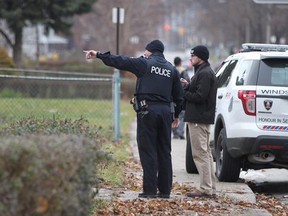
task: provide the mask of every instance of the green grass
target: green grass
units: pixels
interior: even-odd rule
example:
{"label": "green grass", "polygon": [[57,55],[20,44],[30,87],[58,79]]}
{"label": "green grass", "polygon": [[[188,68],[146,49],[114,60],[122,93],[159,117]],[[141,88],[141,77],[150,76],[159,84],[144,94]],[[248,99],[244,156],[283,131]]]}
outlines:
{"label": "green grass", "polygon": [[0,119],[4,119],[5,121],[14,120],[18,118],[25,118],[33,116],[33,117],[38,118],[44,117],[47,118],[58,117],[56,118],[78,119],[81,117],[88,120],[92,125],[100,125],[105,128],[112,127],[113,121],[113,105],[111,100],[99,100],[77,99],[43,99],[21,98],[0,98]]}
{"label": "green grass", "polygon": [[106,168],[101,171],[101,176],[104,180],[105,182],[114,186],[119,186],[123,184],[122,174],[123,168],[122,169],[123,162],[127,161],[131,156],[130,145],[130,138],[129,134],[132,121],[135,119],[136,115],[131,105],[126,101],[121,101],[120,110],[121,112],[120,117],[121,121],[120,119],[121,126],[120,124],[121,134],[121,141],[118,143],[111,143],[107,145],[105,145],[105,150],[109,152],[113,155],[114,161],[114,162],[108,164]]}
{"label": "green grass", "polygon": [[[53,118],[55,117],[63,119],[70,119],[75,120],[81,118],[87,119],[91,125],[95,125],[100,126],[104,128],[112,128],[113,124],[113,101],[109,100],[100,100],[78,99],[54,99],[20,98],[0,98],[0,119],[1,123],[6,123],[12,120],[16,120],[22,118],[34,117],[35,118]],[[135,116],[132,106],[126,101],[122,100],[120,106],[120,128],[125,134]]]}

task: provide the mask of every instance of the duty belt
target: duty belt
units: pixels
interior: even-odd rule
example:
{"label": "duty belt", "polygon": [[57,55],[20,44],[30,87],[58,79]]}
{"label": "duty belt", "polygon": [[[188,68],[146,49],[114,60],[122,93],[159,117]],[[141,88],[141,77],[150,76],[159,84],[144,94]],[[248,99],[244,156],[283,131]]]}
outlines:
{"label": "duty belt", "polygon": [[164,105],[170,105],[170,102],[159,101],[155,101],[141,100],[140,103],[141,105],[141,103],[149,105],[157,105],[155,104]]}

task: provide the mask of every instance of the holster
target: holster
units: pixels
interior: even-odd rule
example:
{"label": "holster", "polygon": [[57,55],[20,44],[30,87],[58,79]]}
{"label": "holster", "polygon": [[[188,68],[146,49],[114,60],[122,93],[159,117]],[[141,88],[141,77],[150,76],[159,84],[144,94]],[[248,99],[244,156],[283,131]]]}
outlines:
{"label": "holster", "polygon": [[139,103],[136,96],[135,96],[130,100],[130,104],[134,105],[133,106],[133,108],[135,112],[139,112],[140,110]]}
{"label": "holster", "polygon": [[146,100],[142,100],[140,101],[138,100],[136,95],[130,100],[130,105],[131,103],[133,105],[133,109],[138,113],[139,112],[143,112],[148,113],[147,109],[148,107],[148,103],[147,105]]}

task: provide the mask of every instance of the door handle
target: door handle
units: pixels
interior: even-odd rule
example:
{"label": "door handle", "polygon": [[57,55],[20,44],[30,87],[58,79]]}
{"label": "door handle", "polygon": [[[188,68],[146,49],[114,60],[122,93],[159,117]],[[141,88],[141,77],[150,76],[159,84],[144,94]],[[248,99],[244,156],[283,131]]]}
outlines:
{"label": "door handle", "polygon": [[223,97],[223,95],[218,95],[218,99],[222,99]]}

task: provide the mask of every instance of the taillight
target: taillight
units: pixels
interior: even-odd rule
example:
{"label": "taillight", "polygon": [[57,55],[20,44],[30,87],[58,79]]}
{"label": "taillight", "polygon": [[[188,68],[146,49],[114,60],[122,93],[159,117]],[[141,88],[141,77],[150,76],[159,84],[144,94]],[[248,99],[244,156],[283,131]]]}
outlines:
{"label": "taillight", "polygon": [[256,114],[256,91],[243,90],[239,90],[241,91],[238,91],[238,98],[241,99],[244,110],[247,115],[250,115],[255,116]]}

